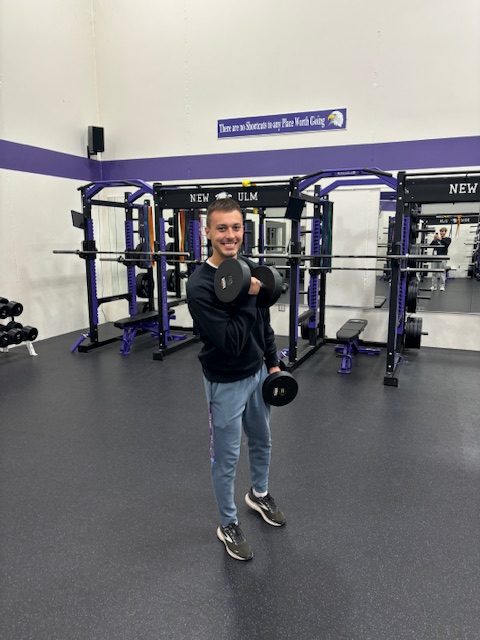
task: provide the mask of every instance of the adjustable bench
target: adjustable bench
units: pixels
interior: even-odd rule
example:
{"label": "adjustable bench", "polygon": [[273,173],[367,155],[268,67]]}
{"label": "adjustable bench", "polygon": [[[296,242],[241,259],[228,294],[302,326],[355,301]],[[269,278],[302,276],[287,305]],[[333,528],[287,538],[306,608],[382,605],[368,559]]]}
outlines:
{"label": "adjustable bench", "polygon": [[[129,353],[135,338],[138,333],[144,333],[149,332],[154,337],[159,337],[158,316],[158,311],[149,311],[121,319],[114,322],[114,326],[123,330],[122,344],[120,349],[120,353],[125,356]],[[185,339],[186,335],[169,333],[168,340],[181,340]],[[175,318],[173,309],[169,309],[168,314],[170,320]],[[168,303],[169,307],[177,306],[177,301],[172,301],[172,303]]]}
{"label": "adjustable bench", "polygon": [[368,355],[379,355],[380,348],[366,347],[359,344],[359,336],[368,324],[368,321],[364,319],[350,319],[337,331],[336,338],[340,345],[335,346],[335,352],[342,354],[342,362],[338,373],[345,374],[351,373],[353,365],[353,356],[357,353],[362,353]]}

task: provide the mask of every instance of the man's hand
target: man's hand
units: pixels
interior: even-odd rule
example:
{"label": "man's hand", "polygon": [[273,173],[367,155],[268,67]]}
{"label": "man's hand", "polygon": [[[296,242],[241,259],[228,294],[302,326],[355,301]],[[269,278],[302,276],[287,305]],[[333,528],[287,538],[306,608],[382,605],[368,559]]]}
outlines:
{"label": "man's hand", "polygon": [[275,367],[270,367],[268,371],[269,374],[272,374],[277,372],[281,372],[281,370],[279,366],[273,366]]}
{"label": "man's hand", "polygon": [[251,281],[249,291],[248,289],[248,294],[251,295],[258,295],[260,291],[261,287],[261,281],[254,277],[251,277]]}

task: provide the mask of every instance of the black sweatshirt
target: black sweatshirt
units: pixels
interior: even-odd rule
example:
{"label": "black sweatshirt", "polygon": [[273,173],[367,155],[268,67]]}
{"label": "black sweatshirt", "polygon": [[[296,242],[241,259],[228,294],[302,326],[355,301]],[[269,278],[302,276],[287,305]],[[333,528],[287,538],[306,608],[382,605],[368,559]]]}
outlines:
{"label": "black sweatshirt", "polygon": [[[205,377],[212,382],[232,382],[246,378],[256,373],[265,361],[267,368],[278,365],[278,360],[273,330],[270,325],[269,309],[256,307],[257,296],[249,295],[247,300],[240,304],[228,305],[219,301],[215,294],[214,287],[215,268],[205,262],[189,277],[187,284],[187,300],[189,309],[194,322],[194,326],[204,344],[199,356]],[[251,269],[256,266],[252,261],[245,260]]]}
{"label": "black sweatshirt", "polygon": [[444,239],[433,240],[430,244],[434,249],[434,254],[439,255],[448,255],[448,248],[451,242],[451,238],[447,237],[442,238]]}

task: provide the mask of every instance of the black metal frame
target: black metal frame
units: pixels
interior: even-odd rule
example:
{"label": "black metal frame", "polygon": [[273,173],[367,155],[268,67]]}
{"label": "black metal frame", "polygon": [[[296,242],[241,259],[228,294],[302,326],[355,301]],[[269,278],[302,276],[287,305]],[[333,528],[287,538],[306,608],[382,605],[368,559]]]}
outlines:
{"label": "black metal frame", "polygon": [[[141,204],[135,202],[141,197],[147,194],[152,194],[152,187],[141,181],[100,181],[83,185],[77,189],[81,192],[82,214],[72,211],[73,225],[83,229],[84,237],[81,250],[87,252],[96,251],[92,215],[92,206],[103,206],[123,209],[125,213],[126,244],[130,236],[133,240],[133,211],[138,210],[139,212],[149,205],[148,199]],[[96,253],[87,253],[83,256],[85,261],[89,325],[89,330],[88,334],[89,342],[84,344],[83,340],[75,345],[79,352],[88,352],[99,347],[122,339],[122,334],[105,339],[99,339],[98,307],[102,304],[123,299],[128,300],[130,311],[136,306],[136,299],[133,281],[134,266],[127,266],[128,272],[127,279],[129,284],[127,293],[98,298],[96,280]],[[130,187],[131,185],[137,189],[134,193],[125,192],[123,202],[117,202],[95,198],[104,188],[117,187]],[[153,309],[153,294],[149,300],[148,305]],[[134,249],[133,245],[125,249]]]}
{"label": "black metal frame", "polygon": [[[259,249],[263,254],[264,237],[262,225],[265,219],[265,209],[286,207],[285,217],[291,220],[293,237],[297,234],[299,238],[301,214],[306,202],[313,202],[319,214],[323,201],[318,195],[312,196],[302,193],[303,189],[310,185],[301,185],[302,178],[295,177],[285,181],[280,180],[258,181],[247,186],[231,182],[221,183],[185,184],[165,185],[161,183],[153,183],[156,222],[162,220],[164,210],[186,209],[201,210],[207,209],[210,204],[215,201],[218,195],[224,192],[237,201],[242,209],[253,207],[258,208],[261,214],[258,243]],[[291,371],[323,344],[323,340],[308,345],[299,357],[297,357],[298,327],[298,306],[300,261],[293,258],[290,262],[290,288],[289,346],[288,353],[283,362],[283,367]],[[324,310],[321,314],[322,327],[324,327]],[[291,247],[292,253],[296,253],[295,247]],[[160,349],[165,348],[160,344]],[[161,284],[161,278],[157,279]]]}

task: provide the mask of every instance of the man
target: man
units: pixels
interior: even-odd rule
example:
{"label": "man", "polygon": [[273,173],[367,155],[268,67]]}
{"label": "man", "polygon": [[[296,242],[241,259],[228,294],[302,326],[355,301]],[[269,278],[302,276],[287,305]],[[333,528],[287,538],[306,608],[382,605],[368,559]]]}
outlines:
{"label": "man", "polygon": [[[271,449],[270,420],[270,407],[263,402],[262,383],[269,373],[280,371],[273,331],[270,325],[269,311],[255,305],[261,284],[255,277],[251,277],[248,299],[243,303],[227,305],[219,301],[214,292],[214,280],[216,269],[227,258],[244,259],[237,256],[243,241],[243,217],[238,203],[228,197],[221,197],[210,205],[207,212],[206,233],[212,248],[211,256],[190,277],[187,284],[187,300],[195,328],[204,344],[199,356],[202,367],[209,414],[211,471],[214,492],[220,515],[220,524],[217,529],[217,538],[224,543],[228,555],[239,560],[250,560],[254,554],[239,525],[234,497],[236,468],[240,453],[242,426],[248,439],[251,487],[244,499],[248,506],[259,513],[268,524],[279,527],[285,524],[285,517],[268,491],[269,470]],[[252,268],[254,263],[245,260]]]}
{"label": "man", "polygon": [[[448,248],[451,242],[451,238],[446,237],[447,227],[443,227],[439,230],[439,234],[435,233],[434,237],[430,245],[434,247],[433,254],[436,255],[448,255]],[[430,289],[431,291],[435,291],[439,287],[440,291],[445,291],[447,260],[433,262],[432,268],[443,269],[443,272],[432,272],[432,285]]]}

